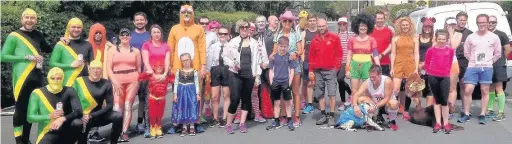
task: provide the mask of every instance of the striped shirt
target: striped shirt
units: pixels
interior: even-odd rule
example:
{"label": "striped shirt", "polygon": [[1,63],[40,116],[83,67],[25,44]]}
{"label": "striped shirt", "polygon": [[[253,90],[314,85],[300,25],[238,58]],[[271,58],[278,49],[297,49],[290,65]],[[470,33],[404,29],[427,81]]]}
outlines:
{"label": "striped shirt", "polygon": [[355,33],[354,33],[350,31],[346,32],[342,32],[338,33],[338,35],[340,39],[341,44],[343,52],[343,58],[342,56],[343,60],[342,63],[346,63],[346,59],[348,52],[348,44],[350,39],[355,36]]}

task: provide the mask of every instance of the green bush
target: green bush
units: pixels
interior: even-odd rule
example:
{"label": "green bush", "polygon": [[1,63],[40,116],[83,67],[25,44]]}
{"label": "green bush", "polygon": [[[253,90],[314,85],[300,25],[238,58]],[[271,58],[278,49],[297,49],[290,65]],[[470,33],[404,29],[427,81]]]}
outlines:
{"label": "green bush", "polygon": [[241,19],[245,19],[253,22],[258,15],[254,13],[250,12],[246,12],[242,11],[230,13],[214,11],[213,11],[211,12],[196,13],[197,16],[196,17],[202,16],[206,16],[210,18],[211,20],[215,20],[219,22],[223,25],[227,25],[229,26],[236,23],[236,21],[240,20]]}
{"label": "green bush", "polygon": [[363,12],[371,15],[375,15],[376,13],[382,9],[382,7],[380,6],[370,6],[365,8],[364,7]]}
{"label": "green bush", "polygon": [[414,3],[405,3],[401,4],[393,6],[390,12],[390,17],[393,19],[401,15],[408,14],[413,11],[417,8],[417,5]]}

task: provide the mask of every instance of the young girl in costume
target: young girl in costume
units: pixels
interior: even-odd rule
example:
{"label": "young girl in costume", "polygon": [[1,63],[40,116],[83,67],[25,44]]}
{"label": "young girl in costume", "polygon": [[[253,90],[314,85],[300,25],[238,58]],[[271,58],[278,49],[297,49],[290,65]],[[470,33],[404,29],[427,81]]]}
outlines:
{"label": "young girl in costume", "polygon": [[[162,123],[163,113],[165,106],[165,96],[167,93],[167,87],[169,83],[174,83],[174,75],[169,75],[164,79],[160,81],[155,78],[153,74],[147,73],[143,73],[139,76],[139,80],[149,80],[148,91],[149,89],[148,105],[150,128],[150,136],[154,138],[163,138],[162,129]],[[155,71],[155,74],[160,75],[164,73],[165,67],[163,61],[157,61],[153,63],[152,67]]]}
{"label": "young girl in costume", "polygon": [[194,123],[198,121],[199,117],[198,115],[200,98],[199,93],[200,92],[199,85],[199,81],[198,72],[193,69],[191,61],[192,59],[191,54],[185,53],[180,55],[180,60],[182,65],[182,69],[178,69],[176,72],[174,87],[175,92],[174,97],[174,103],[172,111],[172,116],[171,120],[173,124],[182,124],[183,128],[180,136],[185,136],[187,135],[194,136],[196,132],[195,130]]}

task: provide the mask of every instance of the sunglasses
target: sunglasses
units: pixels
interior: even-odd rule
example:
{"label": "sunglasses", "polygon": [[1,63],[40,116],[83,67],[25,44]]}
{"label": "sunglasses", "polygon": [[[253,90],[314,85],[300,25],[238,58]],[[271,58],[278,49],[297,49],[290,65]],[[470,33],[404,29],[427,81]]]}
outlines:
{"label": "sunglasses", "polygon": [[210,22],[203,23],[205,22],[200,22],[201,25],[208,25],[209,23]]}
{"label": "sunglasses", "polygon": [[250,28],[250,26],[240,26],[239,29],[242,30],[246,30]]}
{"label": "sunglasses", "polygon": [[119,36],[123,37],[127,37],[131,35],[129,34],[122,34]]}
{"label": "sunglasses", "polygon": [[338,25],[343,26],[347,25],[347,23],[340,22],[339,24],[338,22]]}
{"label": "sunglasses", "polygon": [[497,21],[490,21],[489,24],[497,24]]}
{"label": "sunglasses", "polygon": [[284,23],[292,23],[292,20],[283,20]]}
{"label": "sunglasses", "polygon": [[227,33],[218,33],[219,36],[227,36],[229,34]]}

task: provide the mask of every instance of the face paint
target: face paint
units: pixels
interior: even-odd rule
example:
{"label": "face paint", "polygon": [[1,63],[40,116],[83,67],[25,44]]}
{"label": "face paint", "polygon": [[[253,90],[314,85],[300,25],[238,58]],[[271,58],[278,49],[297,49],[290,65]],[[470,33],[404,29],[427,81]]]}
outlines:
{"label": "face paint", "polygon": [[63,88],[63,84],[62,86],[64,74],[63,70],[57,67],[55,67],[49,70],[47,77],[48,84],[47,89],[52,93],[56,93],[60,92]]}

